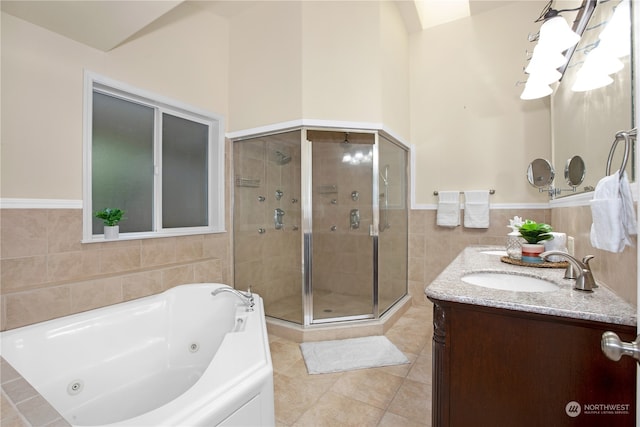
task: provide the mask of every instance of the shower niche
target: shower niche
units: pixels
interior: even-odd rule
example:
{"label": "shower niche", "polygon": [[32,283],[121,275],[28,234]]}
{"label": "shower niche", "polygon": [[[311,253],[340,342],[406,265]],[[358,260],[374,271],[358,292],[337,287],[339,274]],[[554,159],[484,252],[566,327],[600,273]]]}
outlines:
{"label": "shower niche", "polygon": [[303,326],[355,320],[377,319],[407,295],[408,220],[407,197],[407,148],[385,133],[375,130],[300,129],[277,133],[247,136],[233,140],[234,186],[234,275],[236,288],[245,289],[249,286],[263,297],[267,316]]}

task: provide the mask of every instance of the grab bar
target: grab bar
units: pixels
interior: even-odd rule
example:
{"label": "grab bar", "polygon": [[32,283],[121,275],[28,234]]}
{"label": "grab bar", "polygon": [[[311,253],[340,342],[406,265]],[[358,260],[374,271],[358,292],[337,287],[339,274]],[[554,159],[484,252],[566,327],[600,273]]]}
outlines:
{"label": "grab bar", "polygon": [[630,138],[637,139],[637,127],[628,131],[620,131],[616,133],[615,138],[613,142],[608,156],[606,168],[606,176],[609,176],[611,173],[611,164],[618,142],[622,139],[625,144],[624,154],[621,166],[619,170],[620,177],[618,178],[622,179],[622,175],[626,168],[628,162],[631,145],[630,142]]}

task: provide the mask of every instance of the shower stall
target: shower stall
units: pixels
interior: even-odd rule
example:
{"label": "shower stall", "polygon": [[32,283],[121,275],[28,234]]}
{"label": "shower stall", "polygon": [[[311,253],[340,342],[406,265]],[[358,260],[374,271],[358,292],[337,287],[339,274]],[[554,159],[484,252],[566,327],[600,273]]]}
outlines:
{"label": "shower stall", "polygon": [[354,320],[377,319],[407,295],[408,221],[407,194],[407,147],[382,131],[374,130],[300,128],[276,133],[249,136],[233,140],[234,181],[234,268],[235,288],[250,289],[263,297],[267,316],[304,326]]}

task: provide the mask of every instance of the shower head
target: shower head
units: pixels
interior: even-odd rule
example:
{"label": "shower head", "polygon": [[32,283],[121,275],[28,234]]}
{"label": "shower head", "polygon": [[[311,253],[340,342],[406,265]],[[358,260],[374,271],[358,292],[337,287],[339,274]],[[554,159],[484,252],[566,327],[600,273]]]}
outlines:
{"label": "shower head", "polygon": [[279,165],[284,165],[290,162],[291,160],[291,156],[284,153],[280,151],[275,151],[276,163]]}

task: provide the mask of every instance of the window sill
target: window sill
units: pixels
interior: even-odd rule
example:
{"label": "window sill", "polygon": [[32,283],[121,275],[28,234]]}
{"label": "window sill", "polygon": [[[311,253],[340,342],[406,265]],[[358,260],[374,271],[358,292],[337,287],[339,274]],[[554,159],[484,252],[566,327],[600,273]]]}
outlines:
{"label": "window sill", "polygon": [[197,230],[164,232],[142,233],[121,233],[117,239],[105,239],[103,235],[95,235],[90,238],[85,238],[80,242],[84,244],[99,243],[107,243],[112,242],[127,241],[158,238],[177,237],[199,235],[208,234],[227,233],[225,229],[201,229]]}

